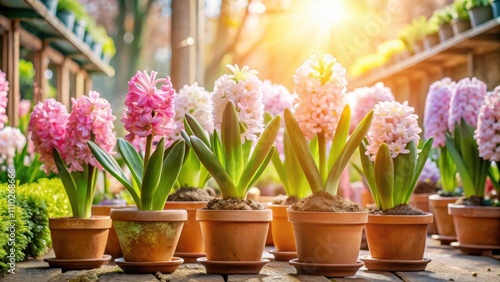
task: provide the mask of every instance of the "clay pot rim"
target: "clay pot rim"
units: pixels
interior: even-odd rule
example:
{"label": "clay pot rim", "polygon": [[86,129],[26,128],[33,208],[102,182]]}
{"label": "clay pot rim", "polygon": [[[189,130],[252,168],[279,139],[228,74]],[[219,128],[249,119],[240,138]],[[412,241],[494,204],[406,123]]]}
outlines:
{"label": "clay pot rim", "polygon": [[473,206],[469,206],[453,204],[449,203],[448,206],[448,213],[453,216],[473,217],[490,218],[500,218],[500,207]]}
{"label": "clay pot rim", "polygon": [[212,221],[235,222],[272,222],[272,212],[270,209],[258,210],[216,210],[198,209],[196,212],[196,221]]}
{"label": "clay pot rim", "polygon": [[63,217],[57,218],[49,218],[49,228],[52,229],[107,229],[111,228],[112,224],[112,219],[108,216],[102,216],[96,215],[89,218]]}
{"label": "clay pot rim", "polygon": [[332,224],[366,224],[368,221],[368,211],[360,212],[322,212],[300,211],[295,211],[287,210],[288,218],[290,222],[295,223],[309,223]]}
{"label": "clay pot rim", "polygon": [[151,222],[172,222],[181,221],[183,222],[187,220],[187,211],[183,209],[156,210],[153,211],[149,210],[137,210],[137,208],[123,208],[121,209],[111,209],[110,216],[112,220],[121,221]]}
{"label": "clay pot rim", "polygon": [[191,211],[206,207],[208,201],[167,201],[164,206],[164,210],[169,210],[173,208],[176,209],[183,209]]}
{"label": "clay pot rim", "polygon": [[369,214],[368,219],[368,224],[395,224],[399,225],[410,224],[408,225],[415,224],[429,224],[433,222],[433,213],[427,213],[424,215],[379,215]]}
{"label": "clay pot rim", "polygon": [[438,194],[434,194],[429,196],[429,206],[440,207],[447,207],[449,203],[453,203],[460,197],[456,196],[442,196]]}
{"label": "clay pot rim", "polygon": [[292,205],[268,205],[268,208],[272,210],[274,219],[275,218],[278,217],[287,217],[287,209]]}

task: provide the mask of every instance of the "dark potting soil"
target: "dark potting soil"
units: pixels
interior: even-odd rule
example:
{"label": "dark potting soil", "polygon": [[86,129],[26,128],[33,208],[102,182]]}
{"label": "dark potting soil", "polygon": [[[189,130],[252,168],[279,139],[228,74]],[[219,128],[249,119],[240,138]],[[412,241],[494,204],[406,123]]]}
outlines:
{"label": "dark potting soil", "polygon": [[272,202],[273,205],[291,205],[296,203],[300,200],[295,196],[279,195],[275,197]]}
{"label": "dark potting soil", "polygon": [[264,206],[257,202],[253,200],[249,199],[231,198],[227,199],[221,199],[217,198],[211,200],[207,203],[207,207],[204,209],[215,210],[264,210]]}
{"label": "dark potting soil", "polygon": [[473,206],[490,206],[487,204],[485,204],[483,197],[477,196],[472,196],[468,198],[462,197],[461,197],[454,203],[458,205]]}
{"label": "dark potting soil", "polygon": [[290,209],[294,211],[300,211],[323,212],[355,212],[366,211],[362,207],[355,203],[336,195],[333,195],[325,191],[320,191],[307,197],[292,205]]}
{"label": "dark potting soil", "polygon": [[415,187],[414,192],[416,194],[433,193],[437,193],[438,190],[440,190],[440,187],[432,183],[423,181],[419,181]]}
{"label": "dark potting soil", "polygon": [[215,191],[213,188],[209,187],[205,188],[206,189],[187,187],[189,188],[182,188],[178,190],[174,193],[168,196],[168,201],[209,201],[213,199],[216,195]]}
{"label": "dark potting soil", "polygon": [[369,211],[371,214],[382,215],[426,215],[427,213],[423,211],[410,206],[410,205],[406,204],[402,204],[387,210],[378,210],[375,205],[373,205],[369,207]]}

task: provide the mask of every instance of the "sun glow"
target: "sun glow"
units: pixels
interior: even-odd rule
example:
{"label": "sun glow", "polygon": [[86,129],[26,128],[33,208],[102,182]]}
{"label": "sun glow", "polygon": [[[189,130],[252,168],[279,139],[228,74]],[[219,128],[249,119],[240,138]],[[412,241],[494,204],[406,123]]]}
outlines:
{"label": "sun glow", "polygon": [[341,0],[315,0],[310,2],[310,13],[311,19],[318,22],[322,27],[329,28],[339,23],[346,17],[345,13],[346,11]]}

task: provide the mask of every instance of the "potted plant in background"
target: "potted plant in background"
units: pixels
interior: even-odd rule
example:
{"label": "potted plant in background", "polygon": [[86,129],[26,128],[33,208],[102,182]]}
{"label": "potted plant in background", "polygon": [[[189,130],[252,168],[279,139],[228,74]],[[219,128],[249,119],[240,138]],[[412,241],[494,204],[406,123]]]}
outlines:
{"label": "potted plant in background", "polygon": [[[299,273],[332,276],[353,276],[363,264],[358,260],[362,231],[367,219],[367,212],[357,205],[336,195],[338,190],[341,176],[349,160],[369,128],[372,116],[371,112],[363,119],[349,138],[350,108],[347,104],[345,70],[332,56],[317,52],[297,69],[294,79],[298,100],[294,115],[289,109],[285,109],[285,121],[287,134],[294,152],[306,178],[313,194],[292,205],[288,210],[288,220],[293,223],[298,258],[290,261]],[[311,140],[317,138],[317,145],[311,151],[306,139]],[[331,139],[331,150],[327,153],[327,144]]]}
{"label": "potted plant in background", "polygon": [[116,52],[116,48],[113,40],[112,37],[111,37],[107,35],[105,41],[103,42],[102,49],[102,54],[103,60],[107,63],[109,63],[112,58],[115,54]]}
{"label": "potted plant in background", "polygon": [[[187,212],[183,210],[164,210],[164,205],[182,167],[185,148],[184,142],[180,140],[166,147],[165,137],[175,128],[174,117],[174,100],[175,92],[171,85],[169,77],[157,79],[155,70],[150,73],[138,71],[134,77],[129,81],[129,87],[125,102],[126,112],[122,119],[125,129],[129,132],[124,139],[118,139],[118,150],[132,177],[128,179],[116,160],[103,150],[96,143],[89,141],[88,146],[99,163],[129,191],[138,208],[132,208],[112,209],[110,215],[117,233],[124,258],[117,258],[114,262],[127,272],[140,273],[173,272],[184,260],[173,256],[183,225],[187,218]],[[142,144],[145,148],[143,158],[130,142]],[[160,89],[156,88],[158,84],[162,84]]]}
{"label": "potted plant in background", "polygon": [[71,205],[73,217],[69,218],[51,218],[49,224],[56,259],[49,258],[45,260],[53,267],[72,268],[94,268],[108,262],[111,257],[104,254],[108,233],[111,226],[111,219],[107,216],[91,216],[91,206],[95,191],[96,177],[97,171],[102,168],[85,145],[87,141],[91,140],[103,148],[107,152],[111,151],[115,144],[115,134],[113,130],[113,117],[110,105],[105,99],[99,97],[99,93],[92,91],[88,95],[72,100],[73,104],[70,115],[63,105],[53,99],[48,99],[36,105],[30,117],[29,129],[35,150],[40,156],[40,160],[45,163],[44,169],[46,173],[53,171],[58,174],[62,181]]}
{"label": "potted plant in background", "polygon": [[440,40],[438,32],[439,28],[439,23],[436,17],[431,17],[426,21],[425,30],[425,36],[423,40],[425,49],[429,49],[434,46],[440,43]]}
{"label": "potted plant in background", "polygon": [[372,211],[369,215],[365,230],[371,257],[361,257],[362,261],[369,270],[389,271],[423,271],[430,260],[423,258],[428,224],[432,223],[433,215],[417,210],[408,205],[410,198],[428,157],[432,144],[432,137],[417,149],[416,143],[420,140],[419,134],[421,130],[418,125],[417,116],[413,113],[414,109],[405,102],[386,101],[375,105],[373,122],[366,140],[360,146],[360,156],[364,173],[376,203],[377,210]]}
{"label": "potted plant in background", "polygon": [[491,5],[490,0],[466,0],[466,8],[468,12],[472,27],[476,27],[492,19],[493,18],[492,9]]}
{"label": "potted plant in background", "polygon": [[57,16],[61,21],[67,28],[69,31],[73,31],[73,29],[75,21],[75,11],[79,11],[81,8],[80,4],[79,4],[78,0],[60,0],[58,1],[57,10]]}
{"label": "potted plant in background", "polygon": [[452,4],[452,19],[451,23],[454,34],[457,35],[471,28],[471,24],[469,19],[469,15],[466,8],[466,1],[468,0],[455,0]]}
{"label": "potted plant in background", "polygon": [[498,91],[487,94],[485,83],[475,78],[464,78],[458,82],[450,102],[450,115],[447,123],[453,135],[447,135],[446,146],[457,166],[457,170],[460,176],[464,192],[464,198],[459,199],[456,204],[448,204],[448,213],[453,216],[458,242],[450,244],[455,247],[460,248],[465,252],[472,252],[476,253],[482,250],[491,250],[500,248],[500,236],[499,232],[500,220],[500,207],[491,207],[491,202],[484,200],[486,179],[491,167],[491,160],[495,160],[496,133],[494,128],[498,125],[496,116],[498,101]]}
{"label": "potted plant in background", "polygon": [[[193,151],[187,145],[184,162],[174,187],[177,191],[170,195],[165,205],[165,209],[186,209],[189,217],[185,223],[174,255],[183,258],[185,262],[196,262],[197,258],[206,256],[199,222],[196,221],[196,210],[205,207],[208,202],[215,197],[214,190],[206,186],[211,176],[197,158]],[[174,118],[176,125],[176,129],[169,135],[169,139],[176,140],[182,138],[181,131],[184,130],[184,118],[186,114],[190,114],[194,118],[199,121],[202,129],[207,132],[212,132],[214,127],[213,124],[211,94],[203,88],[196,83],[190,85],[186,85],[175,95],[175,110],[176,114]]]}
{"label": "potted plant in background", "polygon": [[494,18],[500,17],[500,0],[493,0],[491,3],[493,15]]}
{"label": "potted plant in background", "polygon": [[197,259],[201,264],[205,265],[207,273],[231,274],[244,273],[257,273],[269,261],[261,259],[266,240],[269,224],[272,219],[272,212],[253,200],[245,199],[247,193],[267,166],[275,151],[273,144],[280,125],[280,116],[273,118],[264,129],[263,119],[264,109],[262,102],[262,84],[255,72],[247,67],[240,68],[228,65],[233,74],[220,77],[215,83],[212,99],[214,106],[214,125],[221,132],[215,131],[209,137],[199,123],[191,115],[186,115],[184,138],[199,159],[217,183],[222,195],[222,199],[214,199],[208,203],[206,208],[197,210],[196,217],[200,223],[207,257]]}
{"label": "potted plant in background", "polygon": [[55,15],[57,11],[58,2],[60,2],[57,0],[42,0],[42,1],[47,8],[50,14]]}
{"label": "potted plant in background", "polygon": [[453,37],[454,36],[453,29],[451,25],[452,15],[452,9],[453,9],[451,5],[448,5],[440,9],[436,10],[435,10],[432,16],[435,20],[439,26],[438,33],[440,41],[443,42]]}
{"label": "potted plant in background", "polygon": [[83,41],[85,35],[87,22],[89,17],[85,9],[85,7],[80,4],[77,6],[75,6],[74,15],[75,13],[75,21],[73,29],[73,33],[81,40]]}
{"label": "potted plant in background", "polygon": [[438,240],[443,244],[447,245],[456,240],[456,235],[452,217],[448,213],[448,204],[455,202],[461,194],[457,186],[457,181],[456,177],[457,171],[455,163],[445,145],[446,135],[449,133],[448,128],[448,121],[451,97],[455,87],[456,83],[449,78],[444,78],[431,84],[426,100],[424,114],[424,138],[434,138],[433,149],[437,156],[433,158],[437,164],[439,170],[440,184],[442,190],[438,191],[438,195],[429,195],[429,208],[433,214],[438,234],[431,237]]}

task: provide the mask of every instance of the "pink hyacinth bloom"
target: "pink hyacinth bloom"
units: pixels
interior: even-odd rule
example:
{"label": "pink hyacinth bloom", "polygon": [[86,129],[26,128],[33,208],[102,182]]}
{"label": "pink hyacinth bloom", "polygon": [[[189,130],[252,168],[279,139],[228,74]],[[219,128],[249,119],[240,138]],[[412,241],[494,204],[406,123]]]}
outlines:
{"label": "pink hyacinth bloom", "polygon": [[105,151],[110,153],[115,145],[116,141],[113,122],[116,118],[112,114],[111,106],[107,100],[100,98],[100,94],[94,91],[90,91],[88,96],[82,96],[77,99],[72,98],[72,110],[68,120],[65,142],[65,161],[68,165],[69,172],[78,171],[85,171],[82,165],[87,164],[102,169],[102,167],[94,157],[87,145],[87,141],[92,140]]}
{"label": "pink hyacinth bloom", "polygon": [[29,114],[31,107],[31,101],[26,99],[22,99],[19,104],[19,117],[22,117],[28,114]]}
{"label": "pink hyacinth bloom", "polygon": [[19,128],[9,127],[11,126],[7,126],[0,130],[0,166],[7,166],[5,167],[0,167],[0,171],[6,170],[6,169],[14,166],[14,159],[17,153],[21,153],[27,141],[25,136],[22,133]]}
{"label": "pink hyacinth bloom", "polygon": [[486,160],[498,162],[500,161],[500,86],[497,86],[493,91],[488,93],[480,110],[478,118],[478,125],[475,131],[475,138],[478,145],[479,156]]}
{"label": "pink hyacinth bloom", "polygon": [[214,126],[220,131],[223,113],[226,105],[229,101],[233,103],[238,114],[240,122],[246,128],[242,133],[242,142],[249,140],[253,142],[257,141],[258,137],[264,129],[264,105],[262,101],[262,83],[256,75],[258,73],[254,70],[251,70],[246,66],[240,70],[238,66],[227,65],[234,74],[221,76],[215,83],[214,90],[212,97],[213,107]]}
{"label": "pink hyacinth bloom", "polygon": [[352,111],[351,120],[351,130],[353,130],[361,121],[375,106],[378,102],[387,101],[394,101],[395,99],[391,89],[387,87],[381,82],[377,82],[373,87],[367,87],[357,88],[352,91],[348,93],[348,102],[350,106]]}
{"label": "pink hyacinth bloom", "polygon": [[347,103],[346,94],[346,88],[347,82],[345,78],[345,68],[340,64],[330,55],[325,55],[321,53],[316,53],[307,60],[296,70],[296,74],[293,77],[295,84],[295,90],[298,96],[295,105],[295,116],[306,139],[311,140],[318,134],[324,134],[326,140],[331,140],[336,129],[341,115],[344,108]]}
{"label": "pink hyacinth bloom", "polygon": [[426,100],[424,112],[424,118],[423,122],[424,128],[424,135],[425,139],[434,138],[433,145],[434,148],[445,147],[445,135],[448,130],[448,122],[450,103],[451,97],[455,87],[456,83],[449,78],[444,78],[431,84]]}
{"label": "pink hyacinth bloom", "polygon": [[8,120],[8,118],[6,114],[6,109],[8,101],[8,97],[9,83],[6,79],[6,74],[0,70],[0,130],[4,127]]}
{"label": "pink hyacinth bloom", "polygon": [[[126,111],[121,120],[124,124],[125,129],[130,132],[124,138],[131,143],[136,137],[143,138],[149,135],[166,137],[174,130],[176,126],[173,119],[175,115],[174,106],[175,91],[168,76],[166,78],[156,79],[157,72],[152,70],[150,76],[146,71],[142,72],[138,71],[135,76],[133,76],[129,82],[129,90],[125,99]],[[161,89],[156,88],[162,82]]]}
{"label": "pink hyacinth bloom", "polygon": [[394,101],[386,101],[379,103],[375,106],[372,123],[367,135],[369,142],[366,154],[372,157],[373,161],[382,143],[386,143],[388,145],[392,158],[396,158],[398,154],[406,154],[410,151],[405,147],[413,140],[416,146],[420,138],[418,134],[422,132],[418,124],[418,116],[413,113],[415,108],[407,106],[407,102],[401,103]]}
{"label": "pink hyacinth bloom", "polygon": [[450,132],[454,132],[455,124],[460,122],[462,118],[475,129],[477,125],[477,118],[485,96],[487,92],[486,84],[474,77],[472,79],[468,78],[464,78],[457,83],[454,91],[451,97],[448,121],[448,127]]}
{"label": "pink hyacinth bloom", "polygon": [[35,150],[40,156],[40,161],[45,162],[44,170],[47,174],[51,171],[58,172],[53,156],[53,148],[55,148],[64,156],[64,144],[66,136],[66,127],[69,115],[65,106],[55,100],[56,99],[51,98],[37,104],[31,114],[28,129],[31,133],[31,140],[33,141]]}
{"label": "pink hyacinth bloom", "polygon": [[265,107],[264,110],[274,116],[283,114],[285,108],[293,109],[293,102],[296,97],[296,94],[291,94],[285,86],[278,84],[273,83],[269,80],[264,80],[262,84],[263,102]]}

